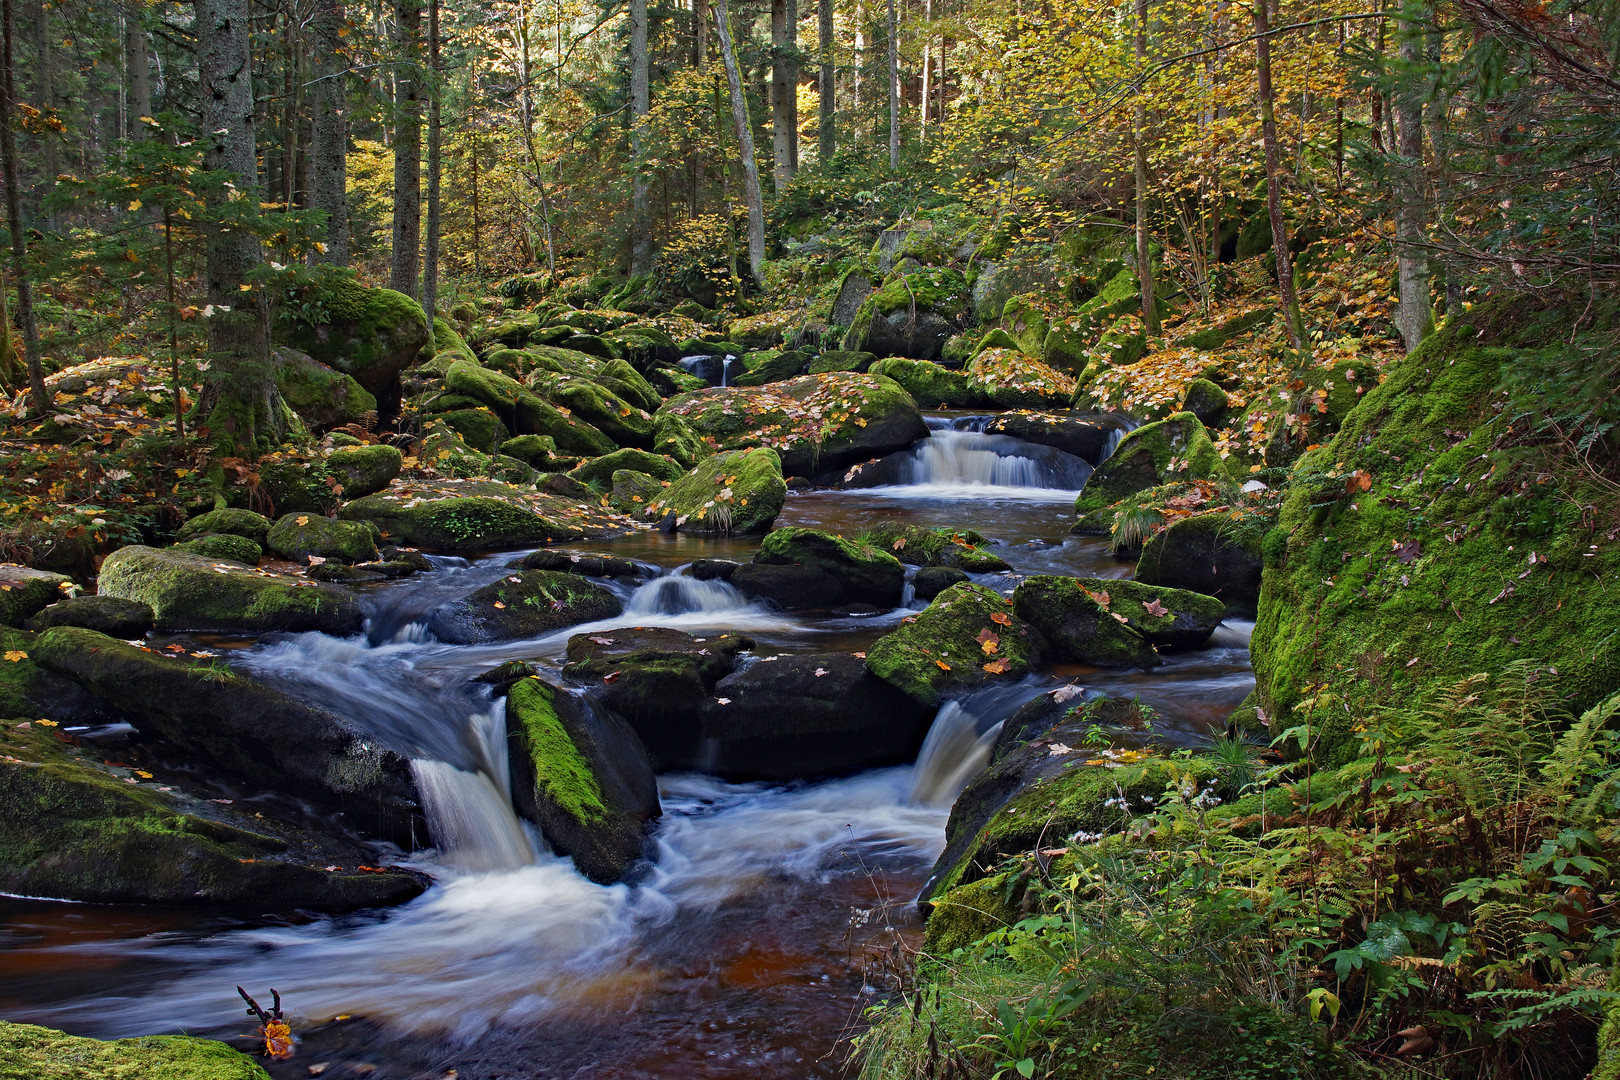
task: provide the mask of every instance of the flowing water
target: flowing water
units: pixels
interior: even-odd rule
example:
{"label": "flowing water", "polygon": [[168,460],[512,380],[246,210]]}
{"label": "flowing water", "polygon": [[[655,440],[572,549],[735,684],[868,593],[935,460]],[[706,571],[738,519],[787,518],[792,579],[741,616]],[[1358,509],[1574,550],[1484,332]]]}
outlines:
{"label": "flowing water", "polygon": [[[437,880],[419,899],[388,911],[302,920],[0,898],[0,1015],[102,1036],[181,1030],[226,1037],[247,1031],[233,987],[280,990],[305,1040],[295,1060],[271,1067],[278,1079],[309,1075],[315,1064],[328,1076],[457,1077],[832,1077],[844,1075],[842,1042],[883,990],[881,951],[920,936],[910,901],[941,848],[952,799],[984,767],[1001,722],[1029,698],[1062,682],[1141,697],[1165,716],[1161,737],[1190,744],[1223,718],[1251,687],[1245,624],[1224,627],[1206,649],[1170,657],[1152,672],[1065,668],[942,705],[915,764],[815,782],[736,785],[693,773],[662,776],[655,860],[637,882],[603,887],[584,879],[511,809],[501,704],[469,677],[509,659],[524,659],[555,675],[571,634],[627,625],[745,631],[763,654],[864,648],[908,614],[905,608],[868,617],[777,613],[718,581],[699,581],[681,572],[694,558],[748,558],[758,540],[646,533],[586,547],[639,560],[647,577],[638,584],[610,583],[626,604],[622,616],[531,640],[479,646],[444,646],[424,629],[432,609],[497,579],[514,555],[435,559],[433,572],[364,590],[369,619],[365,636],[286,635],[233,650],[233,664],[339,712],[410,753],[434,846],[408,857]],[[1101,543],[1068,536],[1069,501],[1085,476],[1043,448],[941,424],[910,453],[910,482],[873,490],[792,492],[779,524],[813,525],[851,536],[876,519],[977,528],[1015,570],[978,579],[1009,591],[1023,573],[1126,576]]]}

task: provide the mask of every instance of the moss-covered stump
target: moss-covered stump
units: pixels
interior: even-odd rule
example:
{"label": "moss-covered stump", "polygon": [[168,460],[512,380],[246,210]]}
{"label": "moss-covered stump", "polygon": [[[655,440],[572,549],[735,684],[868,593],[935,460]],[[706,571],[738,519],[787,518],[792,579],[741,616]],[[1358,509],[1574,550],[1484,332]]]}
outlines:
{"label": "moss-covered stump", "polygon": [[1076,502],[1076,514],[1080,515],[1109,506],[1136,492],[1178,480],[1224,478],[1226,474],[1218,452],[1204,427],[1192,413],[1183,412],[1137,428],[1124,436],[1111,456],[1095,470]]}
{"label": "moss-covered stump", "polygon": [[583,484],[609,484],[614,473],[620,470],[629,470],[649,475],[661,481],[675,481],[687,471],[673,458],[634,448],[626,448],[582,463],[567,474]]}
{"label": "moss-covered stump", "polygon": [[287,823],[267,821],[179,791],[142,770],[104,764],[104,753],[60,741],[42,722],[0,721],[0,891],[94,903],[130,903],[251,905],[257,911],[314,910],[336,912],[403,902],[423,891],[424,879],[405,871],[360,871],[376,857],[364,848]]}
{"label": "moss-covered stump", "polygon": [[[1044,575],[1026,579],[1015,592],[1013,602],[1017,615],[1041,632],[1056,659],[1103,667],[1125,667],[1156,664],[1157,652],[1145,633],[1145,627],[1133,623],[1122,607],[1135,607],[1142,616],[1141,605],[1128,605],[1114,596],[1121,591],[1113,580],[1070,578]],[[1225,608],[1215,601],[1215,617],[1208,629],[1211,633]]]}
{"label": "moss-covered stump", "polygon": [[1039,445],[1047,446],[1081,458],[1093,466],[1100,462],[1105,451],[1118,433],[1122,433],[1128,425],[1119,417],[1107,414],[1089,415],[1022,410],[1004,413],[991,419],[984,429],[986,434],[1007,436]]}
{"label": "moss-covered stump", "polygon": [[755,647],[751,638],[729,633],[698,637],[676,630],[659,628],[621,628],[605,633],[576,635],[569,640],[564,677],[599,687],[602,704],[630,722],[651,754],[659,771],[697,766],[699,759],[700,713],[716,682],[734,669],[738,652]]}
{"label": "moss-covered stump", "polygon": [[1144,541],[1134,577],[1141,583],[1190,590],[1220,599],[1231,612],[1254,612],[1257,606],[1262,577],[1262,531],[1234,521],[1225,513],[1206,513],[1174,521]]}
{"label": "moss-covered stump", "polygon": [[28,629],[38,631],[57,626],[81,627],[121,639],[140,638],[155,627],[155,616],[151,606],[141,602],[107,595],[87,595],[64,599],[45,608],[28,621]]}
{"label": "moss-covered stump", "polygon": [[878,360],[876,356],[870,352],[860,351],[833,350],[821,354],[809,363],[808,373],[813,375],[840,372],[864,373]]}
{"label": "moss-covered stump", "polygon": [[191,554],[213,560],[222,560],[240,563],[249,567],[255,566],[263,557],[264,551],[261,545],[245,537],[228,534],[201,534],[175,544],[174,550]]}
{"label": "moss-covered stump", "polygon": [[537,570],[518,571],[457,601],[434,610],[427,627],[441,641],[453,644],[472,644],[533,638],[577,624],[611,618],[621,613],[623,606],[614,594],[576,574]]}
{"label": "moss-covered stump", "polygon": [[71,578],[58,574],[10,563],[0,564],[0,625],[19,626],[50,604],[64,596],[72,584]]}
{"label": "moss-covered stump", "polygon": [[661,814],[656,779],[650,757],[632,728],[619,718],[593,706],[587,699],[531,676],[515,682],[507,693],[506,714],[513,799],[517,811],[537,824],[556,852],[572,857],[581,874],[604,885],[623,879],[647,853],[649,823]]}
{"label": "moss-covered stump", "polygon": [[922,408],[946,408],[951,407],[974,408],[989,405],[989,400],[964,372],[950,370],[930,361],[919,361],[900,358],[891,358],[878,361],[868,368],[871,374],[887,377],[902,386]]}
{"label": "moss-covered stump", "polygon": [[549,543],[624,535],[634,529],[632,521],[603,507],[497,481],[454,480],[396,482],[388,490],[348,503],[339,514],[346,520],[369,521],[378,526],[386,540],[438,550],[493,550],[531,547]]}
{"label": "moss-covered stump", "polygon": [[[1332,717],[1363,717],[1379,706],[1415,710],[1468,675],[1502,672],[1517,660],[1544,666],[1536,687],[1577,714],[1620,687],[1620,658],[1614,628],[1620,625],[1620,554],[1608,512],[1613,496],[1558,455],[1555,438],[1527,435],[1543,418],[1508,405],[1503,385],[1530,372],[1580,369],[1590,341],[1567,342],[1579,308],[1568,310],[1519,299],[1480,306],[1450,321],[1386,372],[1383,384],[1368,392],[1332,441],[1298,460],[1276,529],[1263,544],[1266,563],[1252,648],[1260,704],[1274,732],[1305,721],[1299,705],[1307,697],[1345,703],[1313,711],[1314,725]],[[1330,721],[1321,733],[1327,746],[1348,736],[1341,725]]]}
{"label": "moss-covered stump", "polygon": [[250,1058],[222,1043],[183,1036],[147,1036],[106,1042],[73,1036],[46,1028],[0,1021],[0,1080],[269,1080],[269,1075]]}
{"label": "moss-covered stump", "polygon": [[[807,528],[776,529],[765,537],[754,557],[752,564],[770,566],[802,566],[823,572],[836,586],[837,595],[828,597],[821,606],[843,603],[863,603],[885,608],[899,604],[904,584],[904,570],[899,560],[878,546]],[[733,583],[747,591],[747,586],[734,575]],[[738,574],[746,573],[747,567],[739,569]]]}
{"label": "moss-covered stump", "polygon": [[351,594],[316,583],[259,571],[242,564],[209,558],[184,551],[133,546],[114,551],[103,563],[97,585],[101,594],[144,602],[154,611],[159,630],[261,633],[276,630],[296,632],[310,630],[342,635],[359,632],[364,617]]}
{"label": "moss-covered stump", "polygon": [[725,533],[746,534],[766,532],[780,513],[787,493],[779,456],[773,449],[735,451],[711,455],[664,490],[662,496],[642,510],[643,520],[666,521],[669,526],[688,533]]}
{"label": "moss-covered stump", "polygon": [[787,655],[763,658],[720,679],[702,710],[702,736],[716,742],[712,772],[733,779],[791,780],[913,761],[933,712],[871,673],[862,659],[846,652]]}
{"label": "moss-covered stump", "polygon": [[1074,376],[1054,369],[1042,362],[1011,349],[988,349],[977,354],[968,365],[966,372],[970,383],[978,393],[992,404],[1002,409],[1039,409],[1067,408],[1077,387]]}
{"label": "moss-covered stump", "polygon": [[185,540],[205,534],[226,534],[244,537],[253,541],[262,547],[271,524],[270,518],[249,510],[232,508],[223,508],[204,513],[185,521],[176,534],[176,540]]}
{"label": "moss-covered stump", "polygon": [[982,685],[997,678],[1020,677],[1032,669],[1041,657],[1043,645],[1037,632],[1014,614],[1011,603],[996,592],[972,583],[962,583],[946,589],[921,613],[904,621],[899,628],[878,640],[868,649],[867,664],[874,673],[924,705],[937,706],[948,691]]}
{"label": "moss-covered stump", "polygon": [[970,529],[931,528],[897,523],[882,523],[862,534],[860,539],[891,553],[902,562],[925,567],[951,567],[970,573],[992,573],[1010,570],[1011,566],[984,546],[989,542],[982,534]]}
{"label": "moss-covered stump", "polygon": [[347,271],[325,273],[307,287],[306,303],[284,306],[284,313],[274,327],[275,341],[307,354],[317,361],[354,378],[364,389],[375,395],[389,389],[403,369],[413,362],[430,340],[429,326],[421,306],[409,297],[389,289],[364,287]]}
{"label": "moss-covered stump", "polygon": [[417,810],[414,783],[407,761],[337,715],[300,701],[214,661],[200,663],[158,654],[79,627],[57,627],[40,634],[29,655],[40,665],[83,686],[151,738],[161,739],[194,761],[255,783],[267,790],[303,797],[324,807],[342,810],[350,826],[365,834],[389,838],[408,847]]}
{"label": "moss-covered stump", "polygon": [[267,535],[267,547],[282,558],[301,563],[317,560],[331,560],[351,564],[371,561],[377,558],[376,536],[372,526],[365,523],[301,514],[288,514],[279,519]]}
{"label": "moss-covered stump", "polygon": [[804,376],[758,388],[715,388],[678,396],[665,403],[658,415],[680,415],[706,444],[721,451],[757,446],[773,448],[780,453],[784,475],[804,476],[837,469],[904,448],[928,433],[914,399],[897,383],[880,375],[838,373]]}
{"label": "moss-covered stump", "polygon": [[378,405],[376,397],[359,384],[352,376],[321,363],[300,352],[285,348],[275,350],[275,381],[283,399],[307,426],[316,431],[374,420]]}
{"label": "moss-covered stump", "polygon": [[375,444],[334,449],[324,460],[325,469],[341,482],[341,496],[350,499],[362,497],[385,489],[401,471],[403,458],[401,452],[393,446]]}

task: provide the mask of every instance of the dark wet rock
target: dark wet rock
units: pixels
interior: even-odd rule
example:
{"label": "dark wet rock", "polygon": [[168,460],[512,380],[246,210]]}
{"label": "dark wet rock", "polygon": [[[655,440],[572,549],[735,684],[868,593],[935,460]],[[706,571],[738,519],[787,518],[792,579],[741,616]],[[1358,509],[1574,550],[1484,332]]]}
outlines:
{"label": "dark wet rock", "polygon": [[702,711],[702,736],[716,741],[714,770],[721,775],[741,779],[792,779],[907,762],[915,758],[932,711],[869,672],[863,660],[849,653],[835,652],[762,657],[719,680]]}
{"label": "dark wet rock", "polygon": [[610,618],[619,614],[623,607],[615,595],[575,574],[522,569],[432,613],[427,628],[441,641],[453,644],[471,644],[532,638],[577,624]]}
{"label": "dark wet rock", "polygon": [[250,567],[255,566],[263,557],[264,551],[261,545],[245,537],[228,534],[201,534],[175,544],[173,549],[214,560],[224,560],[241,563]]}
{"label": "dark wet rock", "polygon": [[339,562],[326,562],[314,565],[309,568],[307,575],[310,579],[330,584],[353,586],[377,583],[388,579],[387,575],[372,568],[379,564],[350,565]]}
{"label": "dark wet rock", "polygon": [[364,834],[386,838],[409,848],[417,812],[415,787],[407,760],[343,718],[271,688],[215,660],[200,662],[161,655],[79,627],[57,627],[40,634],[30,654],[40,665],[85,687],[148,737],[161,740],[199,764],[274,791],[300,797],[327,809],[341,811],[348,826]]}
{"label": "dark wet rock", "polygon": [[349,563],[360,563],[374,560],[377,556],[376,534],[373,526],[365,523],[301,514],[291,514],[281,517],[269,531],[266,542],[270,550],[283,558],[296,562],[308,562],[311,558]]}
{"label": "dark wet rock", "polygon": [[740,564],[731,560],[711,559],[699,559],[690,564],[688,575],[697,580],[712,580],[731,581]]}
{"label": "dark wet rock", "polygon": [[[811,606],[828,607],[852,603],[865,603],[891,608],[899,603],[904,583],[904,569],[894,556],[874,545],[807,528],[784,528],[775,530],[766,536],[753,560],[753,566],[800,567],[818,571],[832,583],[832,589]],[[755,580],[753,573],[740,573],[742,577],[734,576],[733,583],[746,591]]]}
{"label": "dark wet rock", "polygon": [[1009,600],[994,591],[967,581],[944,590],[924,611],[903,621],[901,626],[869,647],[866,661],[873,672],[926,706],[937,706],[949,690],[982,685],[997,678],[1018,677],[1028,673],[1041,658],[1044,647],[1038,632],[1016,615]]}
{"label": "dark wet rock", "polygon": [[201,514],[186,521],[176,533],[176,539],[182,541],[205,534],[225,534],[243,537],[251,540],[262,547],[272,522],[269,518],[249,510],[232,508],[223,508]]}
{"label": "dark wet rock", "polygon": [[151,606],[138,601],[103,595],[87,595],[64,599],[45,608],[28,621],[28,630],[42,631],[56,626],[80,627],[120,639],[140,638],[155,627],[155,616]]}
{"label": "dark wet rock", "polygon": [[1224,602],[1228,610],[1254,612],[1260,592],[1263,563],[1260,536],[1253,530],[1232,528],[1224,514],[1204,514],[1177,520],[1144,542],[1136,571],[1136,579],[1145,584],[1184,589],[1214,597]]}
{"label": "dark wet rock", "polygon": [[102,565],[98,585],[100,594],[143,602],[153,609],[159,630],[215,631],[256,633],[277,630],[349,634],[359,631],[364,618],[355,600],[345,592],[300,579],[258,571],[238,563],[212,559],[183,551],[132,546],[111,553]]}
{"label": "dark wet rock", "polygon": [[1128,421],[1114,414],[1078,415],[1062,413],[1012,412],[993,417],[984,428],[985,434],[1009,436],[1024,441],[1053,448],[1078,457],[1095,466],[1102,460],[1103,452],[1115,435],[1127,429]]}
{"label": "dark wet rock", "polygon": [[519,660],[508,660],[471,678],[470,682],[493,686],[497,695],[505,694],[512,685],[520,680],[536,674],[534,667],[530,663]]}
{"label": "dark wet rock", "polygon": [[72,584],[71,579],[62,575],[15,564],[0,564],[0,625],[19,626],[64,594],[64,588]]}
{"label": "dark wet rock", "polygon": [[732,585],[751,598],[765,600],[784,611],[823,609],[835,606],[842,600],[843,590],[838,580],[821,568],[813,566],[748,563],[736,568],[729,580]]}
{"label": "dark wet rock", "polygon": [[918,599],[930,601],[946,589],[969,579],[961,569],[945,566],[924,566],[918,570],[913,580],[914,592]]}
{"label": "dark wet rock", "polygon": [[637,577],[642,575],[642,569],[630,559],[553,549],[542,549],[530,553],[510,566],[523,569],[552,571],[594,577]]}
{"label": "dark wet rock", "polygon": [[506,707],[514,804],[520,814],[537,823],[555,851],[572,858],[580,873],[604,885],[623,879],[649,850],[648,826],[661,812],[653,764],[635,731],[621,719],[591,705],[588,699],[530,676],[510,685]]}
{"label": "dark wet rock", "polygon": [[1156,664],[1158,655],[1149,640],[1112,611],[1112,580],[1094,588],[1097,578],[1085,583],[1069,577],[1039,576],[1025,580],[1014,593],[1014,607],[1020,617],[1038,630],[1047,641],[1054,659],[1083,663],[1100,667],[1126,667]]}

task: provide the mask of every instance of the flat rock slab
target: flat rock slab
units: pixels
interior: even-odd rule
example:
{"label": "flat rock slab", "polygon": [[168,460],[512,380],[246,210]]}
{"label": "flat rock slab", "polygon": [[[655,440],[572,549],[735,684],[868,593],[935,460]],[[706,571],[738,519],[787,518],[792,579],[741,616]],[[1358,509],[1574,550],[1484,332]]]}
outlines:
{"label": "flat rock slab", "polygon": [[386,490],[348,503],[339,514],[343,519],[372,522],[393,542],[439,550],[493,550],[539,546],[551,543],[617,537],[636,530],[631,519],[595,504],[501,482],[485,480],[397,480]]}

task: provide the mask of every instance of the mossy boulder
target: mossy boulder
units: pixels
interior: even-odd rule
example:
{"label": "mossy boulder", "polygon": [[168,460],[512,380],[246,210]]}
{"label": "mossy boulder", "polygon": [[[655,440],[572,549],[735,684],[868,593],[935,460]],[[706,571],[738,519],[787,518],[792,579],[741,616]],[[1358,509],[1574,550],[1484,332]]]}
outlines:
{"label": "mossy boulder", "polygon": [[760,350],[780,347],[786,340],[804,321],[804,313],[793,310],[767,312],[733,319],[726,327],[727,340],[740,346],[739,351],[751,349]]}
{"label": "mossy boulder", "polygon": [[731,385],[739,387],[754,387],[795,377],[804,372],[809,358],[805,353],[790,348],[746,352],[741,358],[741,369],[731,380]]}
{"label": "mossy boulder", "polygon": [[1024,917],[1024,911],[1007,896],[1013,887],[1013,874],[1008,872],[987,877],[933,895],[925,930],[924,947],[933,955],[946,955],[955,950],[968,948],[991,933],[1011,928]]}
{"label": "mossy boulder", "polygon": [[1268,305],[1230,317],[1217,324],[1184,335],[1173,342],[1175,347],[1212,351],[1217,351],[1252,330],[1271,322],[1276,313],[1276,305]]}
{"label": "mossy boulder", "polygon": [[603,363],[594,376],[596,380],[623,400],[648,412],[655,412],[662,403],[662,397],[646,378],[626,360],[618,359]]}
{"label": "mossy boulder", "polygon": [[554,439],[549,436],[526,435],[509,438],[500,444],[500,454],[517,459],[534,468],[546,471],[559,471],[574,467],[579,462],[577,457],[559,454]]}
{"label": "mossy boulder", "polygon": [[901,385],[923,408],[942,408],[953,407],[974,408],[988,404],[989,400],[964,372],[948,370],[937,363],[899,358],[877,360],[869,369],[870,373],[886,377]]}
{"label": "mossy boulder", "polygon": [[428,621],[428,629],[442,642],[453,644],[473,644],[534,638],[577,624],[611,618],[621,613],[623,606],[614,594],[576,574],[522,569],[461,599],[434,610]]}
{"label": "mossy boulder", "polygon": [[666,520],[673,528],[690,533],[759,533],[767,531],[780,513],[787,493],[778,452],[763,448],[756,450],[742,450],[712,455],[665,489],[661,498],[645,507],[642,518],[655,521]]}
{"label": "mossy boulder", "polygon": [[1264,530],[1231,520],[1227,513],[1206,513],[1178,519],[1148,538],[1142,546],[1135,574],[1137,580],[1146,584],[1190,590],[1220,599],[1231,611],[1254,612],[1257,605],[1261,586],[1263,562],[1262,544]]}
{"label": "mossy boulder", "polygon": [[378,404],[376,397],[351,376],[314,360],[302,353],[283,348],[275,350],[275,381],[282,398],[304,423],[314,431],[364,422],[375,417]]}
{"label": "mossy boulder", "polygon": [[[651,413],[622,399],[598,382],[580,378],[566,378],[549,384],[545,391],[546,398],[560,410],[567,410],[565,418],[572,418],[589,425],[618,445],[651,448],[653,441],[653,422]],[[556,435],[553,431],[548,430],[540,433]]]}
{"label": "mossy boulder", "polygon": [[41,631],[57,626],[80,627],[121,639],[140,638],[155,627],[155,615],[151,608],[142,602],[104,595],[87,595],[63,599],[43,609],[27,622],[28,630]]}
{"label": "mossy boulder", "polygon": [[1323,443],[1340,429],[1345,419],[1360,401],[1365,392],[1378,384],[1379,372],[1369,359],[1341,361],[1329,368],[1312,367],[1300,372],[1292,395],[1282,416],[1273,426],[1263,450],[1264,464],[1274,467],[1290,465],[1310,446]]}
{"label": "mossy boulder", "polygon": [[71,1035],[46,1028],[0,1021],[0,1080],[269,1080],[269,1075],[249,1057],[219,1042],[177,1035],[139,1037],[106,1042]]}
{"label": "mossy boulder", "polygon": [[57,627],[39,634],[30,655],[42,666],[77,683],[115,709],[147,737],[162,740],[194,762],[278,792],[305,798],[327,809],[344,812],[347,825],[367,835],[388,838],[409,847],[418,811],[414,785],[408,761],[338,715],[305,703],[235,671],[217,660],[202,662],[160,655],[80,627]]}
{"label": "mossy boulder", "polygon": [[623,879],[649,851],[649,825],[661,812],[652,760],[632,728],[625,721],[591,704],[583,695],[571,693],[531,675],[512,684],[507,695],[506,713],[513,802],[518,812],[536,823],[556,852],[571,857],[581,874],[605,885]]}
{"label": "mossy boulder", "polygon": [[372,526],[364,523],[302,514],[289,514],[279,519],[267,534],[267,546],[280,557],[305,564],[312,558],[352,564],[371,561],[377,558],[376,536]]}
{"label": "mossy boulder", "polygon": [[1037,409],[1067,408],[1076,391],[1076,381],[1072,375],[1057,370],[1038,360],[1011,349],[988,349],[977,354],[968,365],[966,372],[969,382],[976,392],[995,406],[1005,409]]}
{"label": "mossy boulder", "polygon": [[380,444],[337,448],[327,455],[324,461],[325,468],[340,480],[342,487],[341,496],[351,499],[365,496],[385,489],[401,470],[403,458],[401,453],[396,447]]}
{"label": "mossy boulder", "polygon": [[0,625],[19,626],[50,604],[63,596],[73,582],[66,576],[11,563],[0,564]]}
{"label": "mossy boulder", "polygon": [[878,358],[870,352],[860,351],[832,350],[821,354],[811,361],[807,372],[812,375],[838,372],[851,372],[862,373],[868,371]]}
{"label": "mossy boulder", "polygon": [[667,483],[645,473],[622,469],[613,473],[608,497],[609,505],[620,512],[632,516],[638,514],[648,505],[661,499]]}
{"label": "mossy boulder", "polygon": [[1456,315],[1386,372],[1382,385],[1368,391],[1334,438],[1296,463],[1277,527],[1264,541],[1265,568],[1252,647],[1259,703],[1273,732],[1304,722],[1306,696],[1319,703],[1310,715],[1326,749],[1351,738],[1347,725],[1381,707],[1415,711],[1471,674],[1501,674],[1517,661],[1540,666],[1537,689],[1576,715],[1620,687],[1620,654],[1613,629],[1620,624],[1620,551],[1604,518],[1583,508],[1613,505],[1605,486],[1526,434],[1545,422],[1539,387],[1513,406],[1506,390],[1538,372],[1580,369],[1599,339],[1570,335],[1585,300],[1568,309],[1517,295]]}
{"label": "mossy boulder", "polygon": [[316,361],[354,378],[368,393],[379,394],[391,389],[401,371],[415,360],[432,339],[422,306],[406,295],[389,289],[364,287],[347,271],[324,272],[304,288],[303,303],[286,305],[274,328],[275,340],[310,356]]}
{"label": "mossy boulder", "polygon": [[622,627],[609,632],[576,635],[569,639],[563,675],[569,680],[599,687],[602,704],[628,721],[637,732],[659,771],[696,767],[700,760],[701,712],[717,681],[735,668],[738,652],[755,647],[747,636],[728,633],[697,636],[668,628]]}
{"label": "mossy boulder", "polygon": [[174,549],[214,560],[224,560],[241,563],[252,568],[263,558],[264,550],[261,545],[245,537],[228,534],[202,534],[173,545]]}
{"label": "mossy boulder", "polygon": [[436,317],[432,324],[433,351],[436,356],[448,352],[472,359],[477,357],[470,345],[451,321],[443,317]]}
{"label": "mossy boulder", "polygon": [[351,594],[312,582],[260,572],[245,565],[177,550],[130,546],[111,553],[101,567],[98,585],[101,594],[143,602],[153,609],[159,630],[258,633],[273,631],[316,631],[341,635],[360,631],[363,615]]}
{"label": "mossy boulder", "polygon": [[1192,413],[1208,428],[1218,428],[1224,424],[1229,410],[1229,398],[1225,390],[1209,379],[1200,378],[1188,383],[1179,411]]}
{"label": "mossy boulder", "polygon": [[615,472],[626,469],[646,474],[661,480],[675,481],[687,471],[680,463],[669,457],[634,448],[626,448],[583,463],[567,474],[583,484],[608,484]]}
{"label": "mossy boulder", "polygon": [[[614,441],[586,420],[566,414],[511,377],[464,360],[459,360],[446,372],[445,383],[447,388],[480,401],[489,408],[512,433],[550,436],[560,452],[582,456],[599,456],[618,448]],[[504,436],[492,437],[497,445]]]}
{"label": "mossy boulder", "polygon": [[455,433],[469,448],[486,455],[493,453],[511,437],[511,431],[495,412],[486,406],[479,406],[474,408],[456,409],[440,413],[433,414],[433,419]]}
{"label": "mossy boulder", "polygon": [[890,522],[880,524],[861,535],[862,540],[892,554],[902,562],[925,567],[949,567],[973,573],[992,573],[1010,570],[1011,566],[998,556],[984,548],[988,540],[976,531],[945,528],[931,528]]}
{"label": "mossy boulder", "polygon": [[[1051,317],[1039,294],[1020,294],[1008,298],[1003,306],[1000,328],[1010,346],[1033,358],[1041,358],[1045,341],[1051,324]],[[985,346],[989,348],[999,347],[999,341]]]}
{"label": "mossy boulder", "polygon": [[896,271],[862,303],[842,342],[844,351],[867,351],[882,357],[899,356],[925,360],[937,360],[946,341],[963,328],[967,320],[970,290],[960,271],[947,267],[918,267]]}
{"label": "mossy boulder", "polygon": [[1191,412],[1182,412],[1137,428],[1124,436],[1110,457],[1100,465],[1088,480],[1075,505],[1076,514],[1080,515],[1109,506],[1136,492],[1178,480],[1226,478],[1226,470],[1214,445],[1202,423]]}
{"label": "mossy boulder", "polygon": [[1042,655],[1043,645],[1037,632],[1016,615],[1009,600],[990,589],[968,582],[950,587],[936,597],[929,607],[868,647],[867,664],[874,673],[924,705],[937,706],[951,690],[981,686],[998,678],[1018,678],[1032,670]]}
{"label": "mossy boulder", "polygon": [[262,546],[272,522],[269,518],[249,510],[232,508],[223,508],[204,513],[186,521],[175,534],[178,541],[205,534],[229,534],[247,538]]}
{"label": "mossy boulder", "polygon": [[615,557],[553,549],[541,549],[530,553],[521,559],[509,564],[512,568],[554,571],[588,577],[633,578],[643,576],[643,570],[632,560]]}
{"label": "mossy boulder", "polygon": [[[764,596],[787,608],[806,606],[800,601],[807,598],[815,601],[808,606],[825,607],[855,603],[890,609],[899,603],[904,585],[904,569],[893,555],[873,545],[807,528],[779,528],[766,536],[751,564],[738,568],[731,582],[746,593]],[[795,589],[789,602],[771,592],[772,568],[794,568],[812,577],[815,583],[809,590]]]}
{"label": "mossy boulder", "polygon": [[683,416],[667,412],[661,408],[654,416],[652,452],[673,459],[685,468],[691,468],[714,451]]}
{"label": "mossy boulder", "polygon": [[338,516],[351,521],[368,521],[378,526],[386,540],[437,550],[496,550],[522,548],[587,538],[608,538],[634,531],[633,522],[603,507],[532,489],[492,480],[425,480],[395,483],[388,490],[347,503]]}
{"label": "mossy boulder", "polygon": [[1055,659],[1102,667],[1150,666],[1158,662],[1157,651],[1139,628],[1130,625],[1129,617],[1112,609],[1114,583],[1043,575],[1024,580],[1014,593],[1013,606],[1019,617],[1041,633]]}

